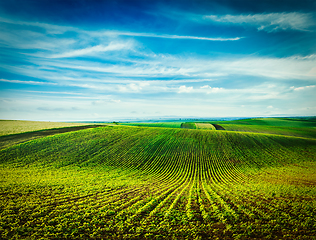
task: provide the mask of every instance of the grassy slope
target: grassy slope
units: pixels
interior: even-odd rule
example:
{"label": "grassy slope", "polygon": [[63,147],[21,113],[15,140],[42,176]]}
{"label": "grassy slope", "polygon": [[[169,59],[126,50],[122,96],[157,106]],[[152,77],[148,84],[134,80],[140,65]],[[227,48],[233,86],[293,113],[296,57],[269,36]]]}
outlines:
{"label": "grassy slope", "polygon": [[181,124],[181,128],[192,129],[196,129],[197,127],[195,123],[193,122],[186,122]]}
{"label": "grassy slope", "polygon": [[250,119],[230,121],[225,121],[213,122],[219,124],[223,127],[228,131],[251,132],[263,133],[284,135],[301,137],[316,138],[316,122],[314,119],[308,120],[304,120],[281,118],[258,118],[254,119]]}
{"label": "grassy slope", "polygon": [[118,238],[152,238],[161,236],[178,238],[217,237],[223,239],[238,238],[304,238],[308,239],[316,234],[316,191],[315,186],[316,154],[316,140],[274,135],[220,131],[203,131],[191,129],[145,128],[113,126],[55,135],[20,144],[0,151],[1,196],[0,229],[3,238],[24,238],[28,236],[54,238],[91,238],[95,237]]}
{"label": "grassy slope", "polygon": [[93,128],[103,126],[107,126],[105,125],[83,125],[81,126],[65,127],[50,129],[46,129],[30,132],[24,132],[20,133],[1,136],[0,137],[0,150],[8,147],[13,146],[19,143],[21,143],[40,138],[47,136],[63,133],[67,132],[76,131],[89,128]]}
{"label": "grassy slope", "polygon": [[271,126],[253,125],[249,125],[229,124],[223,124],[220,126],[222,126],[228,131],[250,132],[264,133],[271,134],[275,134],[293,136],[301,137],[316,138],[316,128],[298,127],[285,127]]}
{"label": "grassy slope", "polygon": [[12,134],[16,134],[25,132],[29,132],[47,129],[58,128],[75,126],[92,125],[91,123],[76,123],[56,122],[50,122],[32,121],[28,121],[8,120],[0,120],[0,136]]}
{"label": "grassy slope", "polygon": [[157,127],[174,128],[180,128],[181,126],[181,122],[159,122],[155,123],[120,123],[120,125],[134,126],[147,127]]}
{"label": "grassy slope", "polygon": [[216,130],[214,126],[212,124],[208,123],[195,123],[197,129],[205,129],[212,130]]}
{"label": "grassy slope", "polygon": [[219,121],[215,123],[222,124],[230,124],[249,125],[259,125],[270,126],[291,127],[316,127],[316,120],[313,119],[309,120],[302,120],[287,118],[255,118],[251,119],[247,119],[230,121]]}

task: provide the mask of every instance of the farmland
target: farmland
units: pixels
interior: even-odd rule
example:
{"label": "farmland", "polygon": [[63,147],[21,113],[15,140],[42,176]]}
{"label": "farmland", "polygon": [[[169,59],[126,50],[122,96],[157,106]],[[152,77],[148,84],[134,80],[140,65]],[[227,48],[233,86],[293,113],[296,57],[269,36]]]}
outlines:
{"label": "farmland", "polygon": [[292,136],[303,137],[316,138],[316,119],[314,118],[301,119],[289,118],[258,118],[254,119],[247,119],[231,121],[227,121],[211,122],[217,124],[218,124],[228,131],[254,132],[271,134],[275,134]]}
{"label": "farmland", "polygon": [[156,127],[173,128],[180,128],[181,126],[181,122],[158,122],[154,123],[121,123],[121,125],[137,126],[142,127]]}
{"label": "farmland", "polygon": [[[0,152],[0,233],[2,239],[103,239],[255,239],[313,239],[316,233],[316,139],[313,134],[314,128],[312,124],[298,121],[296,126],[270,126],[255,124],[241,124],[236,122],[220,123],[227,131],[216,131],[211,123],[183,123],[169,123],[158,126],[143,126],[107,125],[61,133],[57,133],[4,147]],[[260,133],[265,129],[270,129],[269,133]],[[253,128],[240,129],[242,125]],[[281,133],[271,131],[280,128]]]}
{"label": "farmland", "polygon": [[54,122],[26,121],[6,120],[0,120],[0,136],[12,134],[17,134],[25,132],[30,132],[49,129],[58,128],[63,128],[68,127],[79,126],[92,125],[89,123],[76,123]]}

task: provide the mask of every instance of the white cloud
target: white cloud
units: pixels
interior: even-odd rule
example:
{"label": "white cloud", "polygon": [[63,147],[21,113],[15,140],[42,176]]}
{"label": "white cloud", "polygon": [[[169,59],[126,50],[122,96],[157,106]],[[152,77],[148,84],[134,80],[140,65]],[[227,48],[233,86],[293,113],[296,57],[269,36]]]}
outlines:
{"label": "white cloud", "polygon": [[209,19],[213,21],[219,22],[241,24],[247,24],[256,26],[258,30],[264,30],[268,32],[290,29],[304,31],[308,30],[311,27],[316,25],[312,18],[312,15],[308,13],[291,12],[289,13],[284,12],[282,13],[269,13],[242,15],[222,15],[220,16],[216,15],[212,15],[204,16],[205,19]]}
{"label": "white cloud", "polygon": [[220,92],[225,91],[225,89],[220,87],[221,88],[217,87],[210,87],[209,85],[205,85],[199,88],[208,90],[206,92],[207,94]]}
{"label": "white cloud", "polygon": [[[296,56],[283,58],[260,57],[233,58],[224,60],[220,59],[213,60],[211,59],[190,58],[184,58],[176,56],[160,55],[150,58],[146,58],[147,61],[136,61],[132,63],[125,63],[123,57],[111,55],[105,58],[111,61],[119,61],[114,64],[86,60],[66,59],[62,58],[58,59],[30,58],[29,61],[35,65],[20,65],[14,66],[1,63],[0,67],[6,71],[58,83],[69,84],[66,82],[87,82],[91,83],[95,82],[112,83],[133,83],[135,77],[145,80],[149,78],[166,78],[166,82],[171,78],[179,80],[170,80],[170,83],[201,82],[214,81],[223,76],[229,77],[233,75],[261,77],[284,80],[295,79],[316,81],[315,76],[309,73],[316,66],[316,55],[301,57]],[[214,76],[214,80],[209,78]]]}
{"label": "white cloud", "polygon": [[193,87],[191,86],[192,87],[187,87],[184,85],[182,86],[180,86],[178,92],[179,93],[188,93],[193,91]]}
{"label": "white cloud", "polygon": [[213,87],[212,89],[210,86],[210,91],[209,89],[208,93],[215,93],[223,90],[223,88],[214,87],[216,88]]}
{"label": "white cloud", "polygon": [[144,37],[162,38],[169,39],[188,39],[195,40],[218,41],[236,41],[241,39],[243,37],[232,37],[234,38],[218,37],[213,38],[211,37],[207,37],[191,36],[181,35],[159,34],[155,33],[133,32],[121,31],[109,30],[101,32],[99,31],[90,31],[82,30],[78,28],[67,26],[63,26],[51,24],[36,22],[31,22],[15,20],[3,18],[0,17],[0,22],[9,24],[13,24],[23,26],[23,25],[28,26],[34,26],[45,29],[47,34],[62,34],[68,31],[76,32],[82,34],[93,36],[102,36],[114,37],[121,36]]}
{"label": "white cloud", "polygon": [[51,58],[61,58],[74,57],[96,53],[112,51],[116,51],[124,49],[131,48],[131,45],[128,43],[115,43],[111,42],[108,46],[100,45],[95,46],[82,49],[74,50],[75,51],[65,52],[60,54],[56,54],[49,57]]}
{"label": "white cloud", "polygon": [[73,95],[82,95],[82,93],[72,92],[66,92],[58,91],[60,92],[48,91],[38,91],[24,90],[26,91],[22,90],[25,92],[33,93],[46,94],[58,94]]}
{"label": "white cloud", "polygon": [[[0,38],[11,48],[30,49],[35,51],[31,53],[22,54],[32,65],[20,65],[14,66],[1,63],[0,67],[8,71],[42,79],[47,79],[56,82],[73,78],[80,82],[89,79],[95,81],[111,77],[115,80],[134,77],[149,78],[178,78],[180,82],[183,77],[192,81],[199,81],[199,79],[206,79],[232,75],[242,75],[255,76],[279,79],[315,79],[316,73],[316,54],[300,57],[296,56],[284,58],[256,57],[232,58],[228,59],[196,58],[157,54],[132,40],[122,40],[117,37],[121,35],[132,36],[148,36],[168,38],[197,38],[199,37],[158,34],[111,31],[86,31],[74,28],[67,29],[62,26],[60,32],[67,31],[75,31],[77,38],[70,38],[64,35],[57,37],[30,29],[22,37],[8,27],[4,29],[4,34],[0,34]],[[70,57],[87,56],[96,56],[104,61],[93,62],[88,60],[78,61]],[[17,24],[27,24],[45,28],[57,28],[57,25],[49,25],[38,23],[17,22]],[[269,19],[270,14],[259,14],[254,22],[261,22],[257,19]],[[243,21],[251,22],[248,15]],[[233,16],[236,22],[240,22],[237,16]],[[216,19],[227,20],[218,15]],[[283,13],[280,16],[291,16]],[[97,45],[92,46],[92,42]]]}
{"label": "white cloud", "polygon": [[110,103],[121,103],[121,100],[111,99],[97,99],[99,100],[92,101],[92,105],[104,105]]}
{"label": "white cloud", "polygon": [[295,87],[293,86],[289,88],[293,90],[295,91],[299,91],[309,89],[315,88],[316,85],[311,85],[309,86]]}
{"label": "white cloud", "polygon": [[106,35],[128,36],[143,37],[163,38],[168,39],[185,39],[198,40],[217,41],[233,41],[240,40],[242,37],[227,38],[223,37],[218,37],[214,38],[208,37],[188,36],[178,35],[160,34],[150,33],[142,33],[132,32],[114,31],[104,31],[103,34]]}
{"label": "white cloud", "polygon": [[2,82],[17,83],[22,84],[40,85],[57,85],[57,83],[47,82],[31,81],[26,81],[16,80],[0,79],[1,83]]}
{"label": "white cloud", "polygon": [[232,74],[239,74],[255,76],[262,76],[270,78],[283,79],[315,79],[314,76],[309,75],[308,72],[315,66],[316,62],[316,56],[312,55],[312,57],[308,58],[291,57],[283,58],[254,57],[244,58],[239,59],[235,60],[222,61],[214,62],[213,67],[222,72],[226,72]]}
{"label": "white cloud", "polygon": [[45,29],[48,34],[62,34],[68,31],[78,31],[78,29],[73,27],[67,26],[63,26],[45,23],[35,22],[24,21],[14,20],[6,18],[0,17],[0,22],[10,24],[20,25],[31,26],[39,27]]}
{"label": "white cloud", "polygon": [[[133,83],[122,85],[117,85],[117,87],[118,91],[123,92],[140,92],[143,88],[148,86],[150,85],[149,82],[143,81],[145,82],[141,81],[134,81]],[[114,89],[112,90],[115,90],[115,86]]]}

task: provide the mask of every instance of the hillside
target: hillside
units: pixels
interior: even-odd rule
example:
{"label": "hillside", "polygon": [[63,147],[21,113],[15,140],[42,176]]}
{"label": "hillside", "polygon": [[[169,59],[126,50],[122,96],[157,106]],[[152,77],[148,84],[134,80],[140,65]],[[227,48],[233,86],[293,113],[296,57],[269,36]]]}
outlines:
{"label": "hillside", "polygon": [[210,122],[213,123],[218,124],[228,131],[251,132],[274,134],[293,136],[301,137],[316,138],[316,122],[315,118],[308,118],[304,119],[296,118],[255,118],[251,119],[246,119],[230,121],[224,121]]}
{"label": "hillside", "polygon": [[0,151],[1,197],[1,226],[0,230],[2,238],[70,238],[111,239],[126,238],[130,239],[151,238],[203,239],[208,238],[234,239],[238,238],[247,239],[253,238],[290,239],[302,238],[309,239],[316,234],[316,207],[316,139],[311,139],[269,134],[222,131],[210,131],[194,129],[121,126],[108,126],[59,134],[45,137],[12,146]]}
{"label": "hillside", "polygon": [[[27,132],[31,132],[35,131],[51,129],[60,128],[79,126],[93,125],[95,124],[87,123],[78,123],[64,122],[32,121],[7,120],[0,120],[0,136],[15,134],[17,134]],[[101,124],[96,124],[99,125]]]}

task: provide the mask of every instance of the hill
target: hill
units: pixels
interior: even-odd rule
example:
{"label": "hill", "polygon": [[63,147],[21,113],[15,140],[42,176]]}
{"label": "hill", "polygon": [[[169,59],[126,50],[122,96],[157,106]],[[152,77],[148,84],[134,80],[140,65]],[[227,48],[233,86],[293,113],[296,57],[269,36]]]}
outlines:
{"label": "hill", "polygon": [[220,121],[210,122],[213,124],[217,124],[221,126],[228,131],[249,132],[253,132],[271,134],[285,135],[292,136],[312,138],[316,138],[316,122],[315,118],[308,118],[304,119],[296,118],[254,118],[252,119],[248,119],[229,121]]}
{"label": "hill", "polygon": [[48,136],[12,146],[0,151],[1,197],[1,238],[62,238],[117,239],[121,238],[136,239],[142,238],[195,239],[218,238],[223,239],[278,238],[290,239],[303,238],[309,239],[315,235],[316,197],[316,140],[312,139],[270,134],[156,127],[106,126]]}

